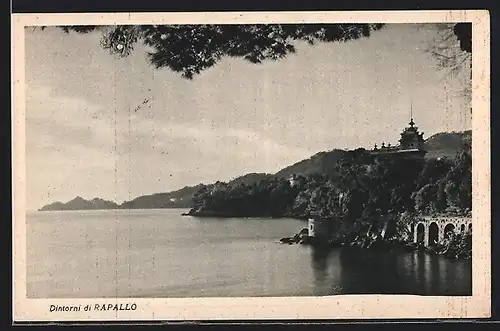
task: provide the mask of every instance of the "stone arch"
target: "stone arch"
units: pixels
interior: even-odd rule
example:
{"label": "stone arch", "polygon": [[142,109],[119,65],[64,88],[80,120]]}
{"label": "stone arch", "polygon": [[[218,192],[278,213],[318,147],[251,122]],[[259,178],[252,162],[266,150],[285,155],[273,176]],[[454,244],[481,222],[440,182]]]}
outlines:
{"label": "stone arch", "polygon": [[452,223],[448,223],[444,228],[444,238],[447,238],[449,236],[449,232],[454,232],[455,230],[455,225]]}
{"label": "stone arch", "polygon": [[471,233],[472,231],[472,223],[469,223],[468,225],[468,229]]}
{"label": "stone arch", "polygon": [[460,227],[460,232],[464,232],[466,227],[465,224],[462,223]]}
{"label": "stone arch", "polygon": [[416,242],[420,244],[420,243],[424,243],[425,239],[425,225],[422,223],[418,223],[415,228],[416,232]]}
{"label": "stone arch", "polygon": [[432,222],[429,226],[428,240],[428,244],[429,246],[433,246],[438,242],[439,238],[439,227],[437,223],[436,222]]}

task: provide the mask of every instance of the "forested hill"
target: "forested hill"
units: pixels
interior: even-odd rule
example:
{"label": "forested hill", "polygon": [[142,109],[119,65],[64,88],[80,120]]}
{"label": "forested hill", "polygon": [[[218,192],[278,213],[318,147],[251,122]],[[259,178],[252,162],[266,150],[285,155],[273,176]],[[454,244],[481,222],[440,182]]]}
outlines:
{"label": "forested hill", "polygon": [[[43,207],[41,210],[66,210],[89,209],[112,209],[116,208],[133,209],[162,208],[190,208],[194,206],[193,201],[194,194],[207,186],[203,184],[194,186],[187,186],[177,191],[140,196],[132,200],[127,201],[120,205],[113,202],[96,199],[87,201],[81,198],[77,198],[67,203],[57,202]],[[298,162],[282,169],[275,174],[259,173],[251,173],[240,176],[228,181],[227,185],[231,187],[236,187],[242,185],[250,185],[257,184],[262,181],[283,178],[288,178],[294,174],[304,176],[332,174],[338,166],[339,161],[347,152],[343,150],[334,149],[330,151],[317,153],[309,158]],[[455,157],[465,144],[471,142],[471,130],[462,132],[437,133],[426,140],[425,144],[428,151],[426,159],[449,158]]]}
{"label": "forested hill", "polygon": [[[373,155],[363,148],[337,153],[340,157],[327,173],[320,173],[295,176],[294,180],[276,176],[248,185],[233,186],[220,182],[203,187],[194,197],[195,205],[188,214],[195,216],[224,217],[284,217],[324,219],[329,226],[347,235],[359,233],[359,229],[381,229],[379,222],[387,217],[391,218],[402,213],[420,213],[426,215],[439,214],[468,215],[472,205],[472,156],[470,146],[466,144],[451,158],[442,157],[419,160],[388,155],[374,159]],[[319,154],[324,159],[328,154]]]}
{"label": "forested hill", "polygon": [[159,193],[148,195],[140,196],[130,201],[126,201],[120,205],[120,208],[125,209],[142,209],[165,208],[190,208],[192,205],[192,196],[205,185],[201,184],[196,186],[187,186],[181,189],[175,191],[164,193]]}
{"label": "forested hill", "polygon": [[234,186],[238,186],[242,184],[249,185],[259,182],[263,180],[272,178],[273,176],[272,174],[262,173],[250,173],[238,177],[228,182],[229,185]]}
{"label": "forested hill", "polygon": [[329,173],[334,170],[336,166],[338,161],[342,156],[346,152],[343,150],[335,149],[328,152],[322,152],[318,153],[307,159],[300,161],[277,172],[275,176],[282,178],[287,178],[294,174],[306,176],[316,174],[322,174]]}
{"label": "forested hill", "polygon": [[472,140],[472,131],[470,130],[460,132],[456,132],[438,133],[433,135],[425,141],[425,145],[428,152],[426,158],[453,157],[463,148],[464,144],[471,144]]}
{"label": "forested hill", "polygon": [[[314,218],[317,222],[315,241],[324,244],[346,245],[371,248],[374,244],[382,245],[408,242],[412,240],[411,223],[415,215],[449,215],[470,217],[472,204],[472,155],[470,146],[467,142],[467,133],[451,133],[451,138],[446,135],[435,135],[426,141],[433,156],[423,159],[406,158],[400,154],[375,156],[363,148],[347,151],[337,150],[318,154],[283,170],[281,176],[272,176],[255,183],[235,186],[220,182],[203,187],[194,196],[194,207],[186,214],[198,217],[286,217],[303,219]],[[454,257],[462,255],[470,258],[471,246],[471,231],[451,239],[443,239],[438,244],[446,249],[439,251]],[[294,237],[281,239],[299,242],[302,231]],[[288,174],[295,174],[292,181]]]}
{"label": "forested hill", "polygon": [[[327,174],[332,172],[337,165],[339,159],[345,154],[345,150],[335,149],[327,152],[320,152],[307,159],[300,161],[281,170],[276,173],[277,177],[287,178],[294,174],[306,176],[314,174]],[[445,132],[434,134],[425,141],[425,147],[427,150],[426,158],[431,159],[447,157],[455,157],[459,151],[463,148],[464,143],[470,143],[472,138],[471,130],[460,132]]]}

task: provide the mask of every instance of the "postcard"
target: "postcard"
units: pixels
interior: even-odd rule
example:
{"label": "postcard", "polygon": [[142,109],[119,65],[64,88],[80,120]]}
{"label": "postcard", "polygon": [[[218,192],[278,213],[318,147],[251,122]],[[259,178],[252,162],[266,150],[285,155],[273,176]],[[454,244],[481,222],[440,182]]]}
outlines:
{"label": "postcard", "polygon": [[96,321],[279,320],[433,318],[478,318],[491,316],[490,201],[490,32],[488,11],[266,12],[12,14],[13,104],[13,319],[17,322]]}

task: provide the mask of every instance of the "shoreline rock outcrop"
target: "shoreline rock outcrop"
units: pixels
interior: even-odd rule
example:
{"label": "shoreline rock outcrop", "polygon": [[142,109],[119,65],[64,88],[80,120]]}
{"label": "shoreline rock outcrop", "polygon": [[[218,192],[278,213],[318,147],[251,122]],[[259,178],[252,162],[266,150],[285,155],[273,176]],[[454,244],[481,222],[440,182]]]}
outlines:
{"label": "shoreline rock outcrop", "polygon": [[379,234],[365,232],[352,237],[338,235],[336,238],[332,238],[327,240],[308,236],[308,228],[304,228],[298,233],[291,237],[280,238],[280,243],[289,245],[298,244],[308,245],[330,249],[345,247],[349,247],[367,249],[388,250],[421,251],[425,252],[429,254],[438,255],[457,260],[467,260],[472,258],[472,236],[471,232],[461,233],[450,233],[449,237],[431,247],[426,247],[421,243],[415,243],[409,240],[396,237],[387,238]]}

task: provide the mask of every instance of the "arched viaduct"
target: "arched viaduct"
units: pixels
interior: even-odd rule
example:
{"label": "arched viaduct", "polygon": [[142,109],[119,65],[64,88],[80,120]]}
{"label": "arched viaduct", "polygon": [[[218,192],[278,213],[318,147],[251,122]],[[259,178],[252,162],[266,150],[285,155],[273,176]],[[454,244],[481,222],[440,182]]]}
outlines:
{"label": "arched viaduct", "polygon": [[431,246],[437,242],[440,242],[451,231],[458,233],[468,231],[472,231],[472,217],[434,217],[426,216],[424,217],[419,217],[412,225],[413,238],[415,243],[423,243],[425,247]]}

